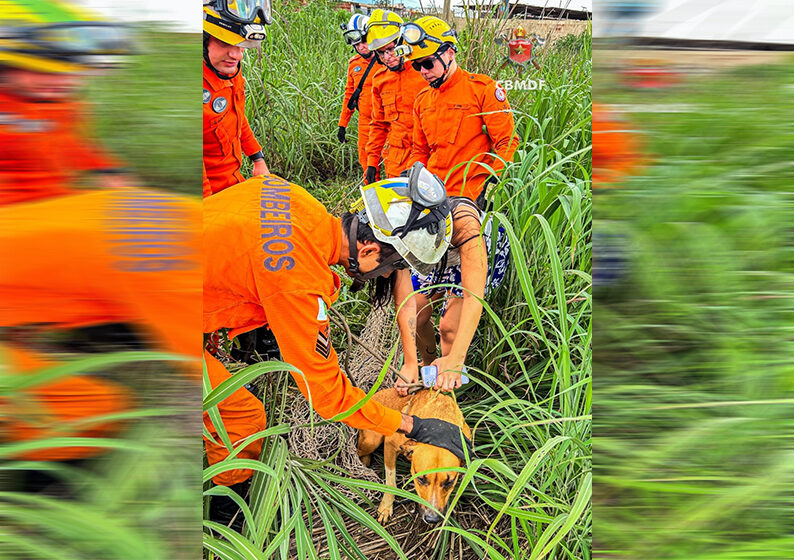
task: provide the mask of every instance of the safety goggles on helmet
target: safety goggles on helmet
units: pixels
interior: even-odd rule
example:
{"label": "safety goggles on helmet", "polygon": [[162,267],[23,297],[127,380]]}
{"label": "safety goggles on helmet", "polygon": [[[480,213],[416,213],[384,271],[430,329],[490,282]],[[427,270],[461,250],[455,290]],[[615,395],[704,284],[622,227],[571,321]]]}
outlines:
{"label": "safety goggles on helmet", "polygon": [[208,5],[215,9],[222,18],[240,24],[261,24],[268,25],[272,23],[272,13],[271,0],[204,0],[204,5]]}
{"label": "safety goggles on helmet", "polygon": [[355,45],[365,41],[366,37],[366,32],[358,29],[347,29],[347,26],[344,24],[339,25],[343,31],[343,37],[347,45]]}
{"label": "safety goggles on helmet", "polygon": [[[426,228],[433,233],[437,230],[439,219],[443,219],[449,212],[449,205],[444,184],[438,177],[427,170],[421,162],[416,162],[408,174],[408,182],[409,196],[413,202],[408,219],[404,225],[394,229],[392,235],[398,235],[402,238],[414,229]],[[430,211],[426,215],[421,214],[426,210]]]}
{"label": "safety goggles on helmet", "polygon": [[0,30],[3,39],[20,41],[29,46],[29,51],[54,54],[61,54],[65,56],[103,54],[125,54],[130,51],[132,42],[129,28],[125,26],[106,22],[77,22],[55,24],[43,26],[6,29]]}
{"label": "safety goggles on helmet", "polygon": [[441,34],[441,38],[437,38],[430,35],[421,27],[414,23],[407,23],[402,26],[401,37],[404,43],[398,49],[397,56],[409,56],[413,50],[411,46],[417,46],[426,47],[427,41],[442,45],[448,42],[444,38],[452,40],[458,36],[452,28]]}
{"label": "safety goggles on helmet", "polygon": [[429,41],[441,44],[442,43],[446,42],[445,38],[457,38],[456,30],[450,29],[442,33],[440,39],[429,35],[422,27],[414,23],[408,23],[403,25],[402,34],[403,40],[410,45],[420,45],[425,41]]}
{"label": "safety goggles on helmet", "polygon": [[[362,198],[350,208],[355,213],[354,224],[368,224],[376,238],[382,243],[391,245],[398,253],[384,260],[378,268],[365,276],[357,275],[363,281],[403,267],[407,264],[422,275],[430,274],[448,249],[452,233],[452,221],[449,203],[443,183],[438,177],[427,171],[421,163],[416,163],[406,175],[369,184],[361,188]],[[354,257],[350,262],[350,270],[358,270]],[[355,247],[351,239],[350,246]]]}

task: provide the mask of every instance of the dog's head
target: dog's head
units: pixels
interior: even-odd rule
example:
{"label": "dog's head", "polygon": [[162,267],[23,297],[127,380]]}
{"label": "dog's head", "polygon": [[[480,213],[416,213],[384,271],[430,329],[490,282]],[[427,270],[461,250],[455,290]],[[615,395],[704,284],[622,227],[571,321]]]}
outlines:
{"label": "dog's head", "polygon": [[[445,449],[431,445],[417,443],[409,440],[402,446],[402,451],[411,461],[411,473],[414,477],[418,473],[434,469],[453,469],[461,466],[461,461],[452,453]],[[441,470],[414,478],[414,484],[417,495],[430,503],[433,507],[442,513],[446,510],[449,498],[459,475],[455,470]],[[442,518],[437,512],[424,506],[420,506],[422,519],[430,525],[439,522]]]}

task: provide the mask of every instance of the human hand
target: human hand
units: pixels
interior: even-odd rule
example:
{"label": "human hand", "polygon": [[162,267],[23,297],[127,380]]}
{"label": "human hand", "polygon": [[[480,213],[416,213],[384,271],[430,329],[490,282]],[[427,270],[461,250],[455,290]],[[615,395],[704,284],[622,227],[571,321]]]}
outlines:
{"label": "human hand", "polygon": [[436,366],[438,372],[434,389],[446,392],[450,392],[462,385],[462,373],[463,367],[462,360],[452,358],[448,356],[443,356],[433,361],[432,365]]}
{"label": "human hand", "polygon": [[263,175],[270,174],[269,170],[264,160],[260,159],[253,162],[253,176]]}
{"label": "human hand", "polygon": [[[418,366],[415,364],[404,364],[400,371],[400,375],[396,381],[394,386],[399,396],[404,397],[408,395],[409,384],[418,382]],[[404,378],[409,381],[403,381]]]}

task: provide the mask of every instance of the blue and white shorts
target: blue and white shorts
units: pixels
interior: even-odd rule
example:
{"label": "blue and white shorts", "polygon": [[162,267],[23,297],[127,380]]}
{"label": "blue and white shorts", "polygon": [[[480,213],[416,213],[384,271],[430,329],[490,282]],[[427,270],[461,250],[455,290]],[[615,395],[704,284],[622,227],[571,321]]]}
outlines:
{"label": "blue and white shorts", "polygon": [[[510,259],[510,245],[508,236],[504,228],[499,224],[495,250],[492,246],[491,233],[493,222],[489,219],[483,231],[483,239],[488,250],[489,263],[485,289],[486,296],[501,285],[506,275]],[[463,290],[461,286],[461,266],[459,264],[446,267],[441,273],[436,272],[426,276],[419,275],[415,270],[411,270],[413,289],[418,290],[439,284],[456,284],[452,287],[441,286],[420,292],[429,298],[440,293],[445,293],[445,300],[441,312],[442,317],[446,310],[447,300],[450,296],[463,297]]]}

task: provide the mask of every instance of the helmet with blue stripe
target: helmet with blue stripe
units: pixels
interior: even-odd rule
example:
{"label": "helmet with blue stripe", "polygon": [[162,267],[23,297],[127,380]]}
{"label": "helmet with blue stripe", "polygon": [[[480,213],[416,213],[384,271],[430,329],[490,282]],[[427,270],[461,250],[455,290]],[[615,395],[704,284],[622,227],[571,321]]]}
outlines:
{"label": "helmet with blue stripe", "polygon": [[350,45],[355,45],[365,41],[366,35],[366,27],[369,20],[368,16],[361,14],[353,14],[350,18],[347,24],[342,24],[341,27],[346,43]]}

